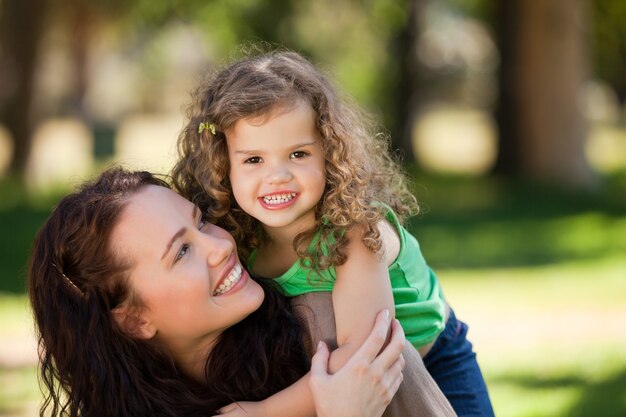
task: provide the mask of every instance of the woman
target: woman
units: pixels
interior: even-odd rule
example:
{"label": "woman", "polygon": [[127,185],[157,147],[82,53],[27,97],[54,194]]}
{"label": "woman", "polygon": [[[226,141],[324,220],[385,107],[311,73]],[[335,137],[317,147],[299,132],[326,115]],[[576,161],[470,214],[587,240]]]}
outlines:
{"label": "woman", "polygon": [[[148,173],[112,169],[102,174],[96,182],[83,185],[79,191],[64,198],[54,210],[35,238],[29,269],[29,292],[39,336],[41,378],[46,391],[41,414],[80,416],[180,416],[210,415],[233,401],[262,399],[297,380],[309,368],[298,325],[282,297],[271,288],[264,288],[250,277],[240,264],[233,238],[222,229],[205,222],[197,207],[169,189],[167,184]],[[320,415],[327,415],[339,402],[348,400],[349,408],[331,415],[379,415],[399,383],[402,359],[398,357],[403,336],[397,325],[389,348],[375,360],[371,352],[378,352],[385,326],[378,323],[378,333],[346,367],[330,378],[324,371],[324,349],[319,353],[311,384]],[[357,390],[342,399],[337,390],[324,391],[322,381],[328,382],[331,387],[348,387]],[[373,387],[345,384],[345,379],[355,380],[355,374],[378,383]]]}

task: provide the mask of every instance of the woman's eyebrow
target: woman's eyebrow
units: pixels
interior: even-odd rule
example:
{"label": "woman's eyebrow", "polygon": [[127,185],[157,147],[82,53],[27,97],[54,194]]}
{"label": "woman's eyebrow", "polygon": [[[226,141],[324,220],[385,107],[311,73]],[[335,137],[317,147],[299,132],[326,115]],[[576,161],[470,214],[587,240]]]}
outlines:
{"label": "woman's eyebrow", "polygon": [[[173,244],[180,236],[184,235],[188,228],[184,226],[179,229],[172,237],[169,241],[166,246],[166,248],[161,258],[162,261],[170,250]],[[194,205],[193,208],[191,215],[192,218],[195,222],[196,216],[197,218],[197,213],[199,210],[197,205]]]}

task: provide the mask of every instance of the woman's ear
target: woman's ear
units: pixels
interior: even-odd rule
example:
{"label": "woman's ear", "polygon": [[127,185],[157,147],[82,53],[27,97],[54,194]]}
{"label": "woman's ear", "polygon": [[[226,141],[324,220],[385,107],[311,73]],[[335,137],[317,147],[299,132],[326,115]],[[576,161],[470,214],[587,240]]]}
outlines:
{"label": "woman's ear", "polygon": [[122,306],[114,309],[112,311],[113,318],[124,333],[132,337],[140,339],[150,339],[155,336],[157,331],[156,327],[135,308],[130,308],[126,306]]}

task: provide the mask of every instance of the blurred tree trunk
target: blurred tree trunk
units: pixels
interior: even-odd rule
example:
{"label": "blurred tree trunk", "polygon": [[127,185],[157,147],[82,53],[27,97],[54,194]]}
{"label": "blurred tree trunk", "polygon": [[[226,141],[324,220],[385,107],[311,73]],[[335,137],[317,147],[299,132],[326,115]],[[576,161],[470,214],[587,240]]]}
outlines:
{"label": "blurred tree trunk", "polygon": [[515,50],[517,46],[517,36],[519,32],[518,12],[519,0],[499,1],[494,20],[498,46],[501,61],[498,76],[498,83],[499,93],[497,106],[495,110],[495,115],[497,122],[499,142],[499,150],[494,171],[507,176],[513,176],[520,171],[521,162],[519,157],[522,138],[519,123],[517,98],[515,88],[515,71],[519,65],[516,59],[518,55]]}
{"label": "blurred tree trunk", "polygon": [[88,58],[89,48],[92,38],[92,34],[97,24],[95,17],[99,11],[92,9],[85,1],[71,1],[69,4],[66,20],[67,27],[70,32],[70,56],[75,72],[75,80],[69,101],[73,111],[85,121],[90,122],[92,118],[85,108],[85,98],[88,86]]}
{"label": "blurred tree trunk", "polygon": [[23,177],[30,151],[33,126],[33,116],[32,111],[34,76],[38,47],[42,38],[48,2],[47,0],[3,0],[0,20],[0,122],[9,130],[14,147],[14,151],[8,171]]}
{"label": "blurred tree trunk", "polygon": [[512,0],[499,2],[499,34],[501,54],[500,95],[496,116],[498,121],[501,147],[495,170],[499,173],[580,187],[591,187],[595,182],[595,177],[585,157],[586,122],[580,110],[579,92],[588,75],[588,5],[586,0]]}
{"label": "blurred tree trunk", "polygon": [[424,9],[429,0],[407,0],[406,5],[406,19],[403,26],[399,28],[397,35],[390,40],[391,59],[387,73],[389,89],[381,94],[383,97],[388,96],[390,100],[385,109],[385,123],[390,129],[392,150],[401,152],[403,163],[415,163],[415,157],[413,149],[413,128],[419,106],[418,96],[420,75],[419,64],[417,57],[417,46],[419,30]]}

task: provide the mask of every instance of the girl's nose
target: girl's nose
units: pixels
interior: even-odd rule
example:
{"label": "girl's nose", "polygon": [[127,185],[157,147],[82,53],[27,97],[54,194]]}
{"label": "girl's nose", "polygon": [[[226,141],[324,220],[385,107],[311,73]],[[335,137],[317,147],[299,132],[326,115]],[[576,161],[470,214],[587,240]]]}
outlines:
{"label": "girl's nose", "polygon": [[232,240],[223,237],[206,234],[203,237],[207,261],[210,266],[217,266],[227,260],[236,249]]}
{"label": "girl's nose", "polygon": [[283,164],[280,164],[275,166],[271,167],[267,175],[266,180],[270,184],[278,184],[290,181],[294,178],[290,170]]}

